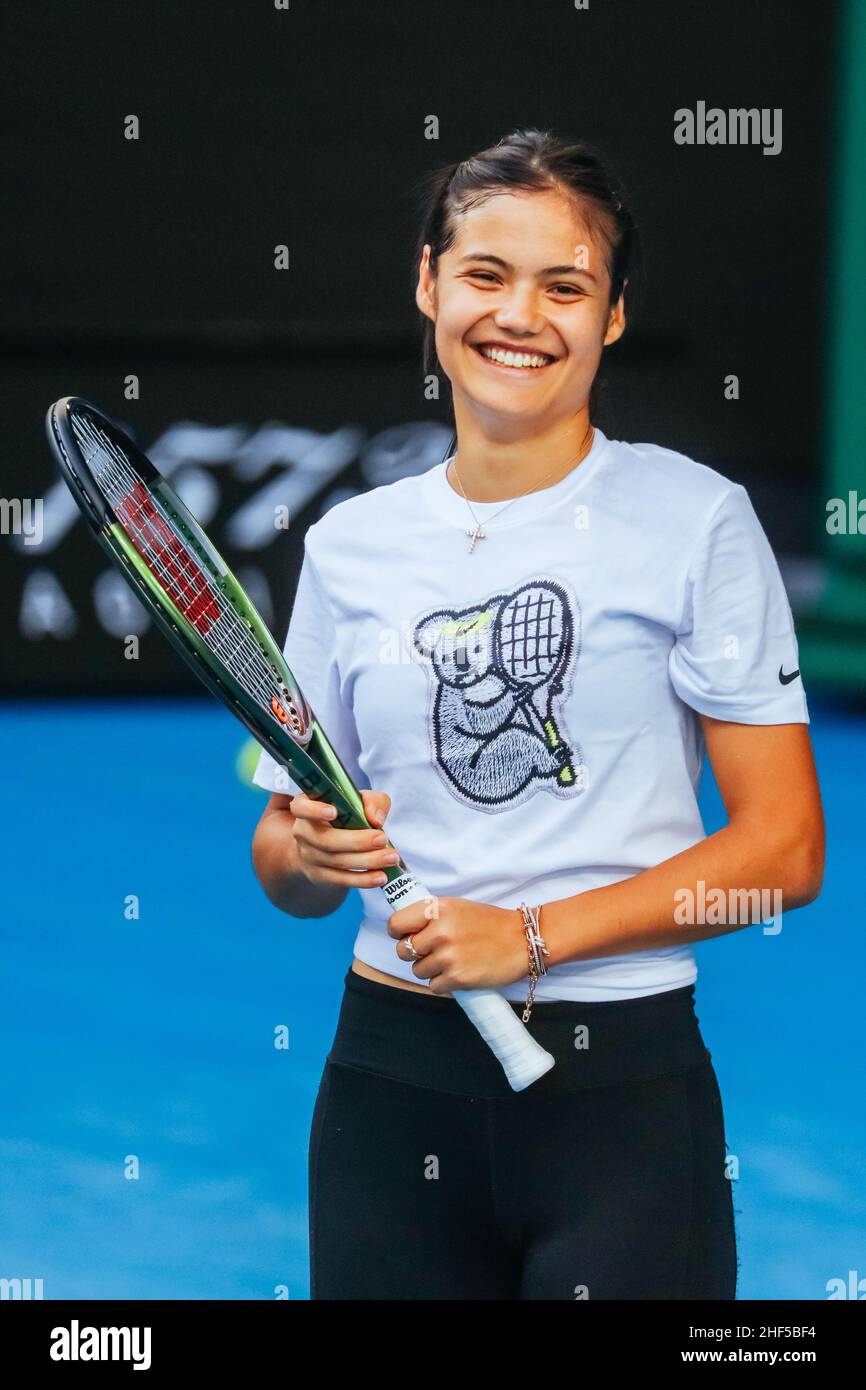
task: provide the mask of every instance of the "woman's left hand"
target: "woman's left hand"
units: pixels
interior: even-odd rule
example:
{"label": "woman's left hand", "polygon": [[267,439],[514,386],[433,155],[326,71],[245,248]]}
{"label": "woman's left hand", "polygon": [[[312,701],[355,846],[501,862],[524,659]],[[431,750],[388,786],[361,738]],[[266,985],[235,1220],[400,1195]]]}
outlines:
{"label": "woman's left hand", "polygon": [[520,912],[516,909],[503,909],[461,898],[433,897],[429,901],[411,904],[394,912],[388,922],[388,932],[397,942],[396,950],[400,959],[408,963],[413,958],[404,938],[411,936],[414,949],[421,958],[412,964],[413,973],[420,980],[428,980],[431,993],[447,994],[453,991],[500,987],[515,982],[528,975],[527,945]]}

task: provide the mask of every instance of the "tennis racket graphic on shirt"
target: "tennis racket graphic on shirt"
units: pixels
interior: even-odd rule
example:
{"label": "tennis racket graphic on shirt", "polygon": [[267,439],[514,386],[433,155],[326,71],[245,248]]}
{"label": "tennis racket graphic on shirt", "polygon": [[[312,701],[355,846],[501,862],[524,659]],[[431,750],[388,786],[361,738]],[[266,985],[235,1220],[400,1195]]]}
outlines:
{"label": "tennis racket graphic on shirt", "polygon": [[[63,477],[100,545],[118,566],[161,631],[209,689],[311,798],[335,804],[338,814],[332,823],[340,828],[370,828],[359,791],[328,740],[266,625],[192,514],[139,448],[97,408],[78,397],[65,397],[49,408],[46,423],[49,442]],[[490,989],[453,994],[501,1063],[513,1090],[522,1090],[550,1069],[554,1059],[533,1039],[503,996]],[[389,878],[382,890],[391,909],[432,898],[401,861],[385,870]]]}
{"label": "tennis racket graphic on shirt", "polygon": [[[519,717],[559,757],[558,781],[565,786],[575,781],[571,749],[563,740],[553,714],[553,700],[562,688],[562,674],[571,656],[573,623],[560,588],[551,582],[529,582],[472,616],[452,618],[428,629],[421,644],[421,651],[435,650],[443,667],[453,667],[458,679],[473,684],[479,672],[491,671],[509,687],[514,699],[514,710],[493,732],[498,735]],[[483,738],[468,760],[473,768],[483,753],[487,742]]]}
{"label": "tennis racket graphic on shirt", "polygon": [[528,582],[513,592],[504,603],[493,626],[493,656],[496,667],[503,675],[518,699],[515,715],[520,711],[528,725],[542,737],[552,751],[558,750],[562,762],[556,779],[565,786],[575,781],[570,748],[564,743],[553,715],[553,699],[561,690],[561,676],[569,658],[572,642],[572,623],[566,604],[554,585]]}

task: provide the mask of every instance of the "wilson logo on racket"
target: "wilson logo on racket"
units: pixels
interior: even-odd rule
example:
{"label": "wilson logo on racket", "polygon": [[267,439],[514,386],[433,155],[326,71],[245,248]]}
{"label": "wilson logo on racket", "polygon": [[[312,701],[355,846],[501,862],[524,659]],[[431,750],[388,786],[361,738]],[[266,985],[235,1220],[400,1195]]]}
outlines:
{"label": "wilson logo on racket", "polygon": [[206,635],[219,617],[219,607],[210,591],[206,577],[162,518],[144,484],[137,480],[128,493],[115,503],[115,514],[145,563],[176,606],[201,635]]}

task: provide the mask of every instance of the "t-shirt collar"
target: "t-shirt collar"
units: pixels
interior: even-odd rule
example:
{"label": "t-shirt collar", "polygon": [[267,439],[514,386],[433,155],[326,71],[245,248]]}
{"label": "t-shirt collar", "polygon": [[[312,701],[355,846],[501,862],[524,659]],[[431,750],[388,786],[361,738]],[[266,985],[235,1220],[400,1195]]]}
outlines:
{"label": "t-shirt collar", "polygon": [[[497,529],[517,526],[533,520],[568,503],[575,494],[583,489],[600,466],[609,441],[600,429],[595,425],[593,441],[589,452],[581,462],[556,483],[512,500],[504,498],[493,502],[479,502],[471,499],[471,509],[482,523],[499,511],[503,513],[496,523]],[[424,504],[444,520],[465,528],[472,525],[472,515],[466,501],[445,477],[450,457],[427,471],[422,480]]]}

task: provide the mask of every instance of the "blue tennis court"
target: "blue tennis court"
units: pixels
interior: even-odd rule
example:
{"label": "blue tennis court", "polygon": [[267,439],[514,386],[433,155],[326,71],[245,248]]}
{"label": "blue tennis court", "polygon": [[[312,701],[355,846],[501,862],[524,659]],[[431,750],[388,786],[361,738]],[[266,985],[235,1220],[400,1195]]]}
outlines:
{"label": "blue tennis court", "polygon": [[[333,1031],[360,906],[357,893],[333,919],[303,922],[281,915],[265,901],[250,868],[250,838],[266,797],[244,781],[249,752],[236,724],[212,700],[6,702],[0,726],[5,781],[4,1066],[0,1181],[1,1277],[43,1280],[44,1298],[205,1299],[307,1298],[306,1140],[319,1074]],[[851,1094],[860,1048],[858,997],[866,953],[851,904],[862,855],[861,786],[866,765],[866,718],[812,697],[812,730],[824,797],[829,849],[824,891],[816,903],[784,919],[781,933],[764,935],[758,926],[699,946],[698,1013],[723,1092],[741,1264],[738,1298],[825,1299],[828,1283],[861,1269],[866,1227],[862,1182],[866,1123]],[[701,795],[708,833],[724,819],[711,781]]]}

